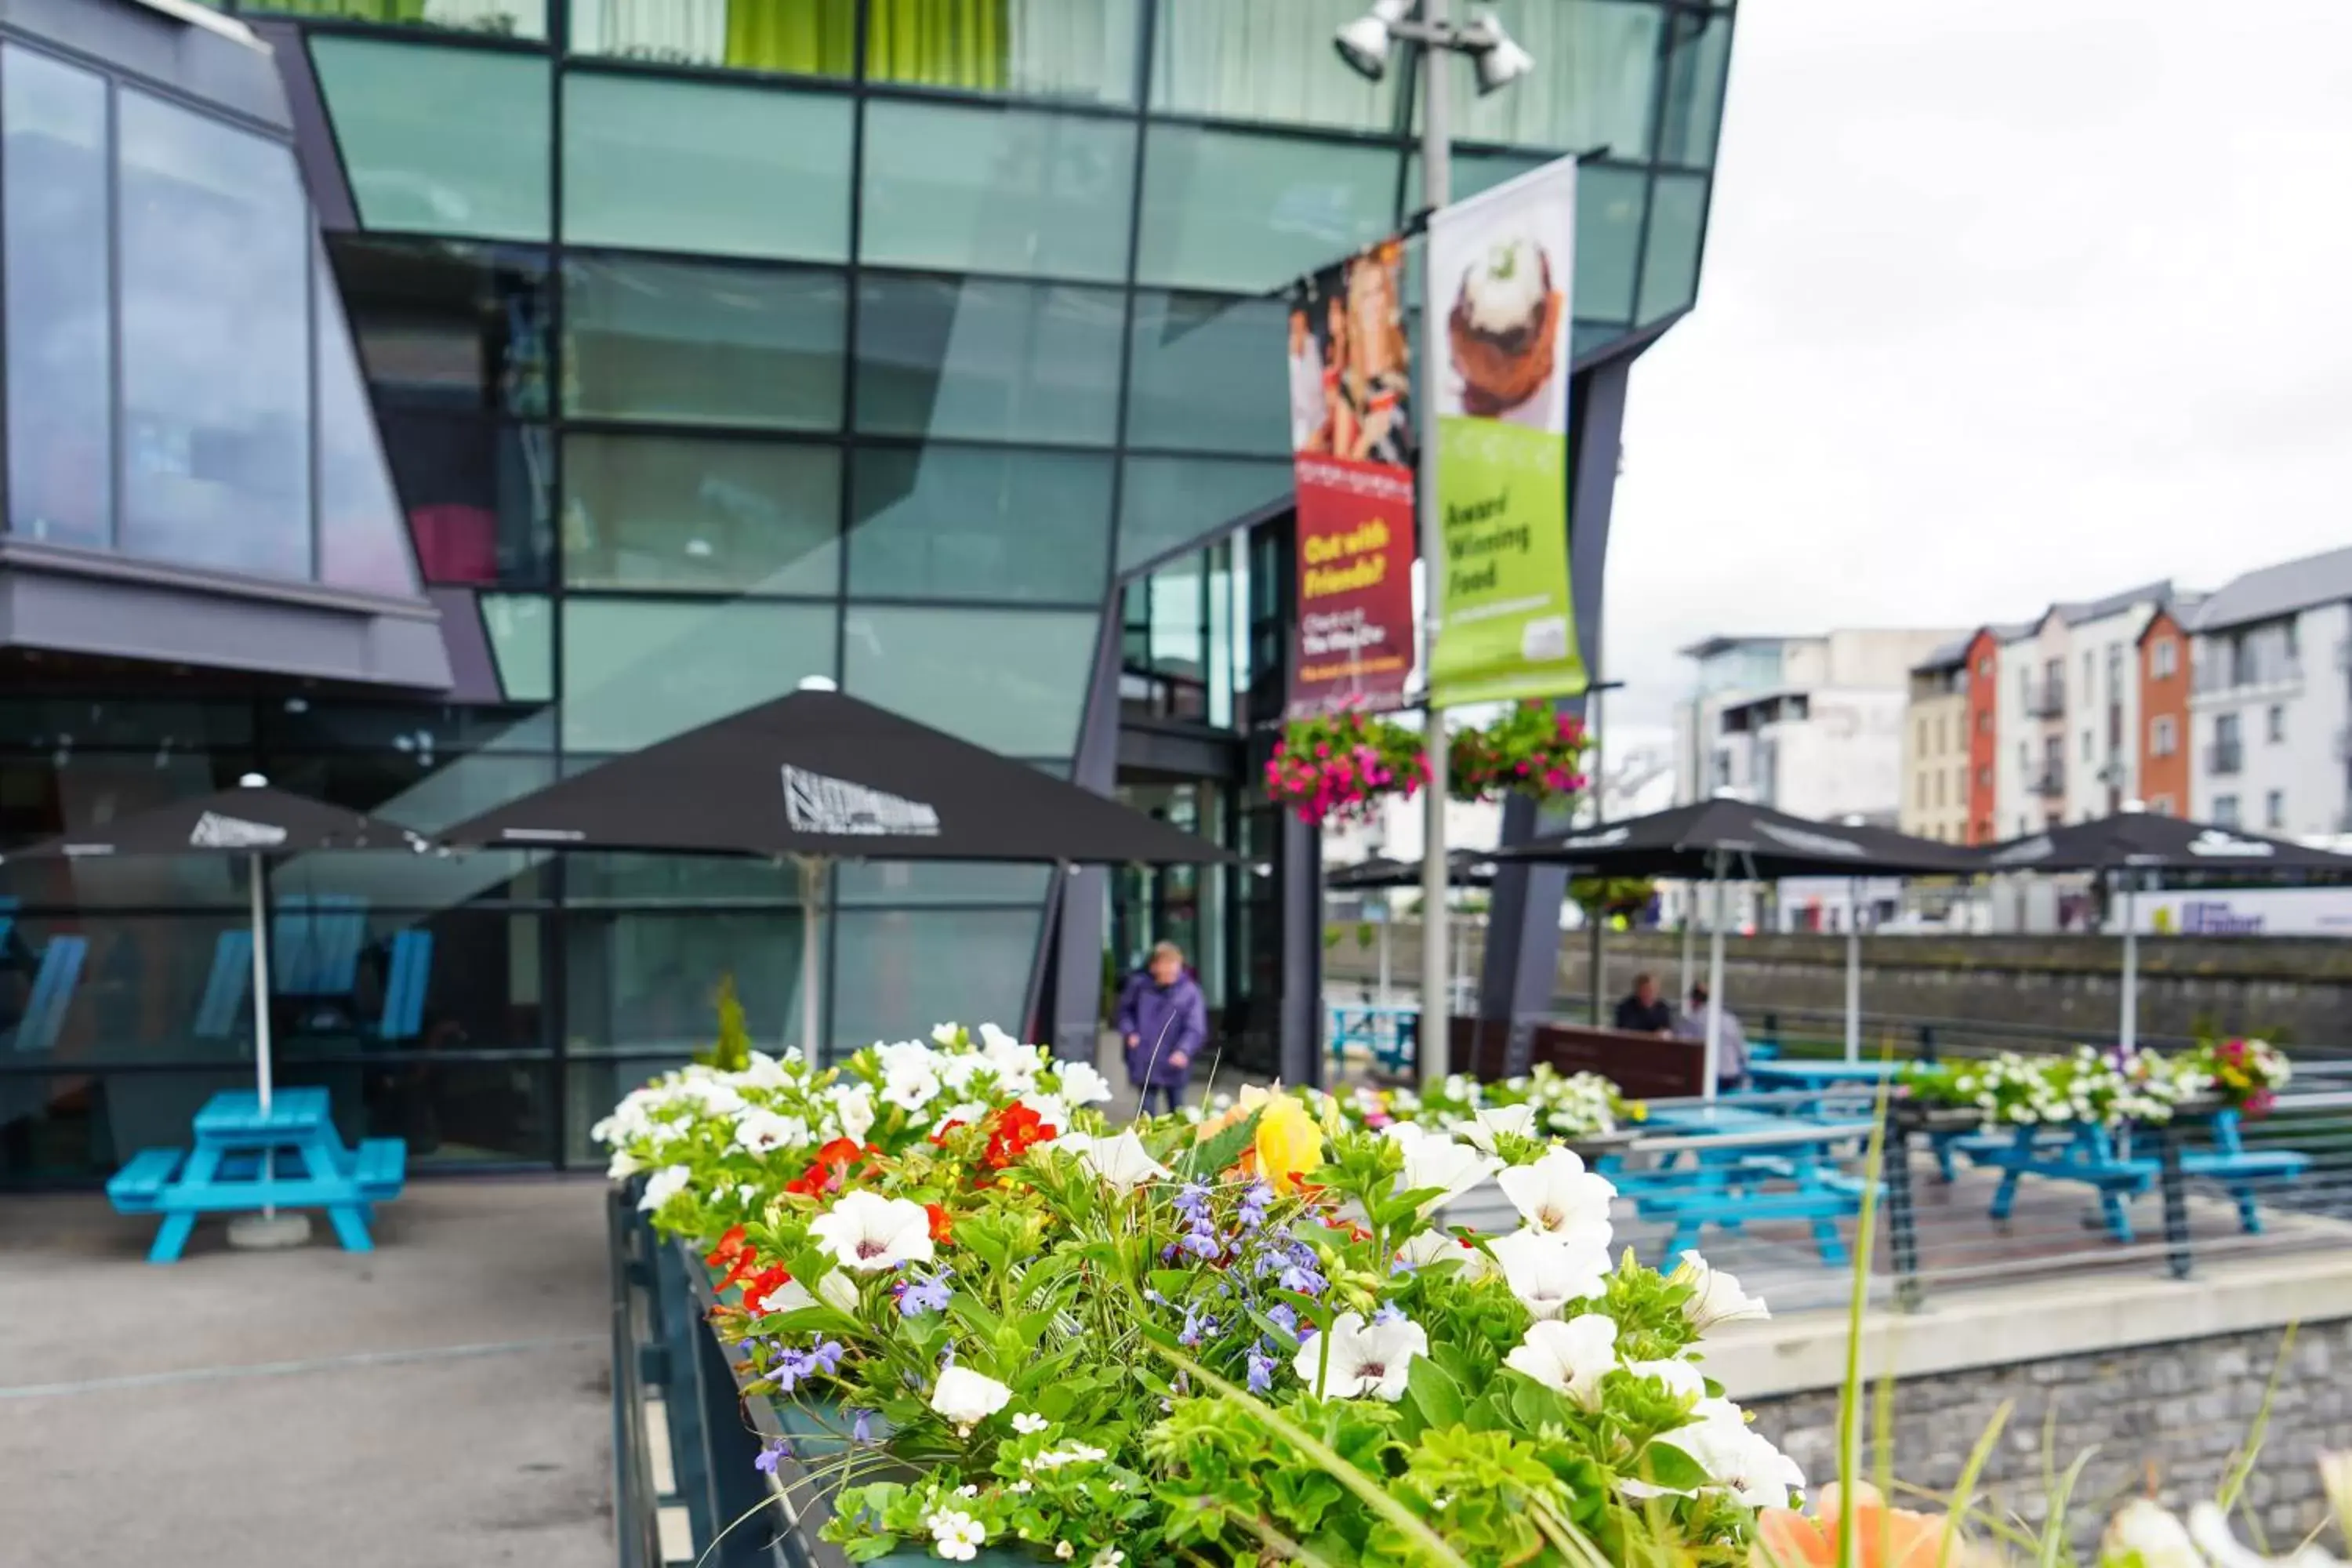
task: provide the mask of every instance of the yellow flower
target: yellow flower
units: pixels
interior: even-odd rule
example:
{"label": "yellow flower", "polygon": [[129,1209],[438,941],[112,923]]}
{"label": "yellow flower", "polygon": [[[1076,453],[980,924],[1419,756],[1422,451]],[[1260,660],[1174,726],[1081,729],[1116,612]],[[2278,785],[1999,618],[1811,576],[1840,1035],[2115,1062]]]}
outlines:
{"label": "yellow flower", "polygon": [[1295,1192],[1300,1177],[1319,1168],[1323,1162],[1323,1130],[1312,1113],[1296,1098],[1286,1095],[1273,1098],[1265,1105],[1256,1127],[1251,1158],[1244,1163],[1255,1164],[1256,1173],[1272,1183],[1279,1194]]}

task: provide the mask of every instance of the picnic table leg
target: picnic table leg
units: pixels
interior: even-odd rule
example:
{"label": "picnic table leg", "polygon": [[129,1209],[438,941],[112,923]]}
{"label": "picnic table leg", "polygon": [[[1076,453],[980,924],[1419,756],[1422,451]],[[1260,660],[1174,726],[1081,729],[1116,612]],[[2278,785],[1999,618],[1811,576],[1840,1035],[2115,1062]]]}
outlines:
{"label": "picnic table leg", "polygon": [[[181,1211],[167,1214],[159,1226],[147,1258],[151,1264],[170,1264],[178,1261],[193,1231],[197,1216],[194,1212]],[[221,1157],[219,1149],[199,1141],[178,1176],[163,1189],[167,1195],[172,1187],[184,1183],[209,1184],[217,1173]]]}
{"label": "picnic table leg", "polygon": [[2101,1186],[2100,1200],[2106,1228],[2119,1244],[2130,1245],[2136,1237],[2127,1205],[2121,1193],[2114,1187]]}
{"label": "picnic table leg", "polygon": [[[326,1205],[326,1212],[341,1245],[348,1252],[364,1253],[373,1250],[368,1222],[370,1206],[357,1202]],[[331,1132],[300,1146],[300,1157],[312,1181],[328,1182],[347,1181],[346,1175],[339,1169],[336,1155],[339,1146]]]}
{"label": "picnic table leg", "polygon": [[2230,1188],[2236,1201],[2243,1232],[2250,1235],[2262,1235],[2264,1226],[2252,1184],[2238,1184]]}
{"label": "picnic table leg", "polygon": [[1930,1135],[1930,1141],[1942,1181],[1948,1184],[1956,1181],[1956,1173],[1953,1149],[1957,1134],[1938,1132]]}

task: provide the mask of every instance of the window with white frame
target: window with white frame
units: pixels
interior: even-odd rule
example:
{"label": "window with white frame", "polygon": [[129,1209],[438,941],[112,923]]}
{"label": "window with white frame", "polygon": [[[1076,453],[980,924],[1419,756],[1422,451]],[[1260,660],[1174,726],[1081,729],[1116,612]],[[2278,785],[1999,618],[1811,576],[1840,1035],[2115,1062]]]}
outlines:
{"label": "window with white frame", "polygon": [[2271,743],[2284,742],[2285,739],[2285,720],[2286,710],[2284,705],[2273,704],[2266,710],[2266,741]]}
{"label": "window with white frame", "polygon": [[2173,715],[2157,715],[2149,722],[2149,752],[2152,756],[2166,757],[2175,754],[2178,745],[2177,721]]}
{"label": "window with white frame", "polygon": [[2158,638],[2151,648],[2150,667],[2152,679],[2169,679],[2177,673],[2179,655],[2178,640],[2168,636]]}
{"label": "window with white frame", "polygon": [[2224,826],[2234,827],[2240,826],[2239,799],[2234,794],[2215,795],[2213,805],[2213,817],[2216,824]]}
{"label": "window with white frame", "polygon": [[2285,826],[2286,810],[2284,791],[2273,788],[2266,793],[2264,813],[2264,826],[2273,830],[2282,829]]}

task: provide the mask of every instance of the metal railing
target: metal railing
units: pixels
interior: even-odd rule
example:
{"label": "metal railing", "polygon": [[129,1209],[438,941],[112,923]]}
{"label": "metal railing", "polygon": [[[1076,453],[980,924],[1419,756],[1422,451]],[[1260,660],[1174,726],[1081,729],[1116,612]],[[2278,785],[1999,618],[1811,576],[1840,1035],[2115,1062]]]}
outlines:
{"label": "metal railing", "polygon": [[2200,696],[2247,689],[2292,686],[2303,680],[2303,669],[2300,656],[2275,656],[2267,658],[2250,657],[2234,660],[2223,656],[2196,663],[2191,692]]}
{"label": "metal railing", "polygon": [[2040,679],[2027,682],[2024,693],[2024,710],[2029,717],[2050,718],[2061,716],[2065,709],[2065,685],[2063,676],[2046,676]]}
{"label": "metal railing", "polygon": [[2029,784],[2029,793],[2045,797],[2063,795],[2065,788],[2065,773],[2063,763],[2046,762],[2033,775]]}

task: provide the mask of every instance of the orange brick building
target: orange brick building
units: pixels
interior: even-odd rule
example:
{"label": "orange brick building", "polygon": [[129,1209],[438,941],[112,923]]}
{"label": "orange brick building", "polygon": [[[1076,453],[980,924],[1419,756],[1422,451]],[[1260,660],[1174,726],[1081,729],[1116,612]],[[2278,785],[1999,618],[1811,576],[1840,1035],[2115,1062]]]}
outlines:
{"label": "orange brick building", "polygon": [[2136,738],[2139,753],[2138,792],[2147,812],[2179,817],[2189,815],[2191,789],[2189,700],[2191,685],[2189,639],[2183,621],[2194,616],[2193,602],[2159,606],[2138,637],[2139,719],[2143,732]]}
{"label": "orange brick building", "polygon": [[1998,739],[1998,681],[2000,629],[1981,626],[1969,642],[1964,679],[1967,708],[1967,842],[1974,846],[1996,842],[1996,761]]}

